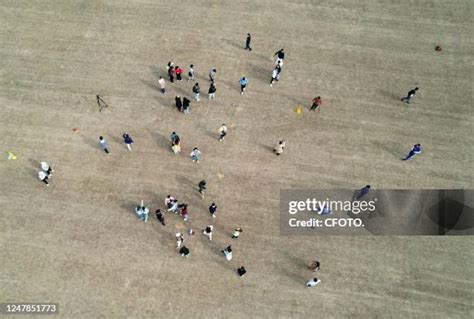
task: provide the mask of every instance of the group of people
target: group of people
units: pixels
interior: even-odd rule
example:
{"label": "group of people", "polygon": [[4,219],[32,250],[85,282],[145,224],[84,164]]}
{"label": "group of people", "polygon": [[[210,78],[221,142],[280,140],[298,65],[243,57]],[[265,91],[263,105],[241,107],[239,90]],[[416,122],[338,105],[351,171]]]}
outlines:
{"label": "group of people", "polygon": [[[169,195],[165,199],[166,211],[182,216],[184,223],[189,220],[188,204],[184,203],[179,203],[177,199]],[[281,49],[274,54],[275,64],[270,82],[271,87],[275,81],[279,81],[284,63],[285,55],[284,49]],[[184,70],[170,61],[167,65],[167,71],[171,84],[176,80],[182,82]],[[181,232],[175,234],[176,240],[176,246],[181,256],[190,257],[190,249],[184,245],[185,237]],[[190,112],[191,99],[177,95],[175,101],[177,109],[185,114]],[[44,161],[40,163],[39,179],[49,186],[48,180],[53,171],[50,165]],[[214,99],[217,90],[215,86],[217,70],[214,66],[209,72],[209,82],[208,99]],[[147,224],[149,213],[149,208],[145,206],[143,201],[133,209],[135,214]],[[170,136],[172,151],[176,154],[181,152],[181,139],[175,131]],[[421,153],[421,144],[415,144],[404,160],[410,160],[416,155]],[[130,152],[134,143],[131,136],[126,131],[122,136],[124,144]],[[239,81],[240,85],[240,93],[242,96],[248,87],[249,79],[244,75]],[[192,91],[194,100],[199,103],[201,90],[198,82],[193,85]],[[155,213],[157,220],[162,226],[166,226],[165,214],[161,209],[157,209]],[[312,104],[309,110],[314,111],[319,110],[322,103],[321,97],[317,96],[312,100]],[[218,131],[218,141],[223,141],[228,132],[227,126],[224,122]],[[194,147],[190,155],[193,162],[199,163],[202,155],[198,148]],[[281,155],[285,149],[285,141],[281,139],[273,150],[277,156]],[[232,260],[233,250],[230,244],[221,251],[228,262]],[[99,146],[105,153],[109,154],[109,143],[100,135],[99,140]],[[408,92],[407,96],[400,99],[408,104],[420,88],[416,87]],[[201,232],[212,241],[214,225],[207,225]],[[367,185],[359,191],[355,197],[358,201],[369,192],[371,186]],[[195,81],[194,65],[190,63],[187,74],[189,81]],[[206,180],[201,180],[198,185],[198,190],[203,199],[206,188]],[[163,77],[159,77],[158,83],[162,94],[166,94],[166,83]],[[306,282],[306,287],[314,287],[322,281],[317,278],[312,278]],[[213,201],[209,207],[209,212],[212,218],[216,218],[217,206]],[[248,32],[245,44],[245,50],[252,51],[251,45],[251,36]],[[242,228],[235,228],[231,235],[231,239],[237,239],[242,232]],[[317,271],[321,268],[319,261],[314,261],[308,268],[313,271]],[[237,269],[237,273],[241,278],[246,274],[246,267],[242,266]],[[189,229],[188,235],[193,236],[196,231]]]}

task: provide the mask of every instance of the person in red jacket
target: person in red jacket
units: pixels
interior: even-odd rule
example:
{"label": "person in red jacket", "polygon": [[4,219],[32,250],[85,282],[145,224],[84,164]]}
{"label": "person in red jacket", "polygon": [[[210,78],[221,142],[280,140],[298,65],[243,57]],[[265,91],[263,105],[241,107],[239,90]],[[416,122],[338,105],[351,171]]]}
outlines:
{"label": "person in red jacket", "polygon": [[180,81],[182,80],[182,76],[180,75],[184,72],[183,71],[179,66],[176,66],[175,71],[177,80]]}
{"label": "person in red jacket", "polygon": [[321,97],[319,96],[313,99],[313,103],[310,109],[312,111],[316,111],[317,108],[322,104]]}

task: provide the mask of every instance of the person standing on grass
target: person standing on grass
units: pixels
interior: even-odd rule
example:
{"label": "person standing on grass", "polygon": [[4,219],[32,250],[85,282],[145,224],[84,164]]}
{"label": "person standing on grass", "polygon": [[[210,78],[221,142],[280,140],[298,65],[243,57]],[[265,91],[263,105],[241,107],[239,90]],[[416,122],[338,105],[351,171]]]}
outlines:
{"label": "person standing on grass", "polygon": [[185,246],[183,246],[179,251],[180,255],[184,257],[189,257],[190,255],[190,250]]}
{"label": "person standing on grass", "polygon": [[208,99],[213,99],[215,98],[216,88],[214,82],[211,82],[208,92]]}
{"label": "person standing on grass", "polygon": [[166,197],[164,203],[165,201],[165,205],[167,209],[171,208],[172,204],[175,199],[175,198],[170,195],[166,195],[168,196]]}
{"label": "person standing on grass", "polygon": [[358,200],[357,201],[361,199],[367,194],[369,193],[371,186],[369,185],[364,186],[366,187],[361,188],[355,196],[354,195],[354,200]]}
{"label": "person standing on grass", "polygon": [[232,237],[230,238],[235,239],[239,238],[240,234],[243,232],[242,228],[239,227],[239,228],[234,229],[233,233],[232,231]]}
{"label": "person standing on grass", "polygon": [[123,135],[124,142],[126,145],[129,151],[132,151],[131,146],[134,142],[128,133],[125,132]]}
{"label": "person standing on grass", "polygon": [[201,153],[199,149],[198,148],[194,148],[191,153],[190,155],[193,161],[194,162],[199,163],[199,162],[201,158]]}
{"label": "person standing on grass", "polygon": [[179,250],[181,246],[184,242],[184,235],[181,233],[176,233],[175,237],[176,239],[177,250],[178,248]]}
{"label": "person standing on grass", "polygon": [[204,193],[204,190],[206,190],[206,186],[207,184],[205,180],[201,180],[198,184],[198,190],[201,195],[205,194]]}
{"label": "person standing on grass", "polygon": [[217,205],[214,203],[213,202],[209,208],[209,211],[212,217],[215,218],[216,218]]}
{"label": "person standing on grass", "polygon": [[144,206],[144,203],[142,199],[141,204],[142,205],[136,206],[134,210],[138,217],[146,223],[147,223],[148,219],[149,210],[148,207]]}
{"label": "person standing on grass", "polygon": [[227,261],[231,261],[232,259],[232,249],[230,245],[228,246],[223,250],[221,252],[224,254]]}
{"label": "person standing on grass", "polygon": [[219,140],[220,142],[224,140],[225,136],[227,135],[228,129],[225,123],[219,128]]}
{"label": "person standing on grass", "polygon": [[312,107],[311,105],[310,111],[316,111],[321,104],[322,104],[321,97],[319,96],[317,97],[315,97],[312,102]]}
{"label": "person standing on grass", "polygon": [[273,151],[274,151],[274,152],[278,157],[282,152],[283,154],[283,152],[285,148],[285,142],[283,141],[279,141],[279,142],[276,147],[275,147]]}
{"label": "person standing on grass", "polygon": [[209,72],[209,76],[210,82],[214,83],[215,81],[216,74],[217,72],[216,68],[211,68]]}
{"label": "person standing on grass", "polygon": [[244,277],[244,276],[246,272],[246,270],[244,266],[241,266],[241,267],[237,269],[237,273],[239,277]]}
{"label": "person standing on grass", "polygon": [[420,89],[417,87],[411,90],[407,93],[407,96],[402,98],[401,101],[406,101],[407,104],[410,104],[410,99],[411,99],[415,96],[416,92]]}
{"label": "person standing on grass", "polygon": [[306,282],[306,287],[311,288],[309,287],[313,287],[317,285],[321,282],[321,280],[317,278],[314,278],[310,279],[310,280]]}
{"label": "person standing on grass", "polygon": [[248,80],[245,76],[241,78],[239,82],[241,87],[241,95],[243,95],[245,90],[246,90],[248,84]]}
{"label": "person standing on grass", "polygon": [[175,83],[174,82],[175,69],[173,65],[172,65],[170,66],[169,67],[168,72],[169,78],[171,83]]}
{"label": "person standing on grass", "polygon": [[276,58],[275,64],[278,65],[283,66],[283,61],[285,57],[284,49],[282,48],[274,54],[274,58],[275,56]]}
{"label": "person standing on grass", "polygon": [[272,77],[270,82],[270,86],[273,86],[274,81],[279,81],[279,77],[281,72],[281,67],[279,63],[274,69],[272,73]]}
{"label": "person standing on grass", "polygon": [[109,152],[109,146],[107,141],[101,136],[99,138],[99,145],[100,147],[104,152],[108,154]]}
{"label": "person standing on grass", "polygon": [[192,63],[189,67],[188,74],[188,81],[194,81],[195,77],[194,72],[194,66]]}
{"label": "person standing on grass", "polygon": [[176,78],[179,82],[180,81],[182,80],[182,76],[183,70],[178,66],[176,66],[175,70]]}
{"label": "person standing on grass", "polygon": [[191,101],[186,97],[183,97],[183,112],[185,115],[189,113],[190,111],[190,105]]}
{"label": "person standing on grass", "polygon": [[42,170],[40,171],[39,171],[38,175],[39,179],[43,182],[49,187],[49,185],[48,181],[49,175],[45,172]]}
{"label": "person standing on grass", "polygon": [[415,144],[412,149],[404,159],[401,159],[404,161],[409,160],[415,156],[416,155],[421,153],[422,151],[421,144]]}
{"label": "person standing on grass", "polygon": [[208,237],[211,242],[212,240],[213,228],[215,228],[211,225],[209,225],[203,230],[203,234],[207,236]]}
{"label": "person standing on grass", "polygon": [[172,144],[171,149],[172,147],[172,151],[176,154],[180,152],[181,152],[180,140],[179,137],[177,137]]}
{"label": "person standing on grass", "polygon": [[164,78],[160,76],[159,80],[158,81],[160,88],[161,93],[164,94],[165,94],[165,82]]}
{"label": "person standing on grass", "polygon": [[187,208],[188,206],[187,204],[183,204],[180,209],[179,213],[181,217],[182,217],[185,222],[189,219],[189,216]]}
{"label": "person standing on grass", "polygon": [[253,51],[252,50],[251,46],[250,48],[251,40],[251,34],[249,33],[247,33],[246,43],[245,46],[245,50]]}
{"label": "person standing on grass", "polygon": [[176,140],[179,140],[179,137],[177,133],[173,131],[170,136],[171,144],[172,145],[174,145],[176,142]]}
{"label": "person standing on grass", "polygon": [[157,219],[163,226],[166,226],[165,222],[165,218],[163,212],[162,214],[161,209],[157,209],[155,212]]}
{"label": "person standing on grass", "polygon": [[175,214],[177,214],[178,210],[178,205],[179,207],[177,199],[173,199],[169,204],[169,209],[168,207],[167,211],[170,211],[174,213]]}
{"label": "person standing on grass", "polygon": [[243,231],[241,228],[236,228],[232,233],[232,234],[231,238],[233,239],[237,239]]}
{"label": "person standing on grass", "polygon": [[200,90],[199,83],[196,83],[193,87],[192,89],[194,97],[194,98],[198,103],[200,100]]}
{"label": "person standing on grass", "polygon": [[49,178],[51,175],[53,171],[54,173],[54,171],[51,167],[47,162],[41,161],[40,164],[41,169],[48,175]]}
{"label": "person standing on grass", "polygon": [[182,109],[182,103],[181,98],[178,94],[175,98],[175,105],[179,112],[180,111],[181,113]]}

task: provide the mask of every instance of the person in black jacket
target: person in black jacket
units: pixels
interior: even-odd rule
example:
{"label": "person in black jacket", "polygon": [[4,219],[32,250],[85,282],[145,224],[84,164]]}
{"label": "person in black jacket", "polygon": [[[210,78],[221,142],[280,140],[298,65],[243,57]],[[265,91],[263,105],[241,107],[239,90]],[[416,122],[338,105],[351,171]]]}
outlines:
{"label": "person in black jacket", "polygon": [[208,99],[214,99],[215,97],[216,88],[214,84],[214,82],[211,82],[208,93]]}
{"label": "person in black jacket", "polygon": [[197,83],[193,86],[192,90],[194,95],[194,99],[198,102],[200,101],[200,90],[199,83]]}
{"label": "person in black jacket", "polygon": [[247,33],[246,43],[245,50],[253,51],[252,50],[252,48],[250,46],[251,41],[251,37],[250,33]]}
{"label": "person in black jacket", "polygon": [[190,112],[190,105],[191,101],[187,98],[185,97],[183,97],[183,110],[184,114],[186,114]]}
{"label": "person in black jacket", "polygon": [[180,97],[179,95],[175,97],[175,103],[178,110],[181,111],[182,109],[182,102]]}
{"label": "person in black jacket", "polygon": [[155,211],[157,219],[163,226],[167,226],[165,224],[165,219],[163,213],[162,214],[161,209],[159,209]]}

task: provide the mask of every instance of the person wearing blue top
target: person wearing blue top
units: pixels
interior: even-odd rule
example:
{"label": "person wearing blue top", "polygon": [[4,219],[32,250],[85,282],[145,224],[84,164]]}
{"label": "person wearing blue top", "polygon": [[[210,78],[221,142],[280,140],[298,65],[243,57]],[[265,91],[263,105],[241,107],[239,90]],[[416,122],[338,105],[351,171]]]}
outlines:
{"label": "person wearing blue top", "polygon": [[241,95],[243,95],[246,88],[248,84],[248,80],[245,76],[241,78],[239,82],[240,82],[241,88]]}
{"label": "person wearing blue top", "polygon": [[369,193],[371,187],[370,185],[366,185],[366,186],[359,190],[355,196],[354,195],[354,200],[359,200],[363,197],[368,193]]}
{"label": "person wearing blue top", "polygon": [[214,203],[213,202],[209,208],[209,211],[213,218],[216,218],[216,215],[215,214],[217,210],[217,205]]}
{"label": "person wearing blue top", "polygon": [[123,136],[124,142],[126,145],[129,151],[131,151],[131,145],[134,143],[132,139],[128,133],[124,133]]}
{"label": "person wearing blue top", "polygon": [[421,148],[421,144],[415,144],[412,149],[407,156],[403,159],[402,160],[404,161],[409,160],[417,154],[420,154],[422,150]]}

